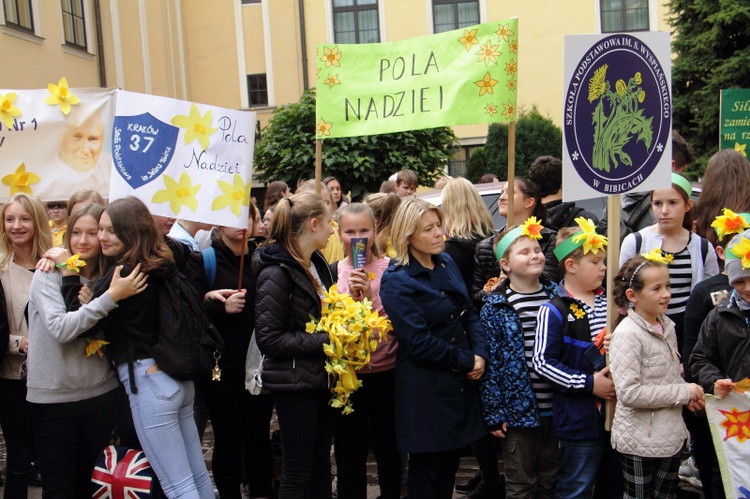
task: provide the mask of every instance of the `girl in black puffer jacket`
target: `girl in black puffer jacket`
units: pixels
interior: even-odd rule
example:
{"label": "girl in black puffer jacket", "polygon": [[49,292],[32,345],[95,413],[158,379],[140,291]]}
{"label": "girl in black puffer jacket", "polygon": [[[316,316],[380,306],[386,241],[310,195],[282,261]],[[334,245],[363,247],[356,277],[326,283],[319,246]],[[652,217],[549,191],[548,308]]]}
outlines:
{"label": "girl in black puffer jacket", "polygon": [[306,333],[305,326],[311,318],[320,319],[322,292],[334,284],[329,268],[319,251],[324,248],[334,230],[330,223],[331,211],[320,196],[310,193],[303,193],[281,200],[276,206],[266,245],[258,250],[253,257],[252,269],[257,281],[256,315],[256,338],[261,351],[265,356],[263,378],[264,386],[272,391],[280,428],[284,460],[279,498],[331,498],[330,446],[337,411],[328,406],[330,396],[323,344],[329,341],[326,333]]}

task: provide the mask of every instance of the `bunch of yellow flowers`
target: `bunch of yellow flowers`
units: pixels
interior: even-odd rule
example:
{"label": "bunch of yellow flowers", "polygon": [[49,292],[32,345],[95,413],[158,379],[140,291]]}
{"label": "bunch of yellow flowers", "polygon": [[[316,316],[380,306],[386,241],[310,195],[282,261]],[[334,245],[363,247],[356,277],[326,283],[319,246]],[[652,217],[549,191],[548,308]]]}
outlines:
{"label": "bunch of yellow flowers", "polygon": [[[330,341],[324,345],[324,352],[329,359],[326,363],[325,370],[337,380],[332,388],[333,396],[329,404],[335,408],[342,408],[342,414],[348,414],[354,411],[349,397],[362,385],[355,372],[369,363],[371,354],[377,348],[378,342],[386,339],[386,333],[392,330],[391,322],[385,317],[381,317],[377,310],[372,310],[372,304],[367,298],[357,302],[348,294],[338,292],[336,283],[324,295],[321,317],[319,321],[314,319],[306,324],[306,332],[311,333],[327,333]],[[379,340],[375,337],[376,330],[379,334]]]}

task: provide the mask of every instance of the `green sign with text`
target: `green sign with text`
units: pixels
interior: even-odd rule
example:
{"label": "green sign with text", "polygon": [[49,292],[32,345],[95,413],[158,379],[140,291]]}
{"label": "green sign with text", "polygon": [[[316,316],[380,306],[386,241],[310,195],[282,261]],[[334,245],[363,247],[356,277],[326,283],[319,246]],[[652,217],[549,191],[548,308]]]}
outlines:
{"label": "green sign with text", "polygon": [[518,20],[514,18],[469,27],[453,31],[396,42],[373,44],[327,44],[318,46],[317,79],[316,138],[327,138],[369,135],[453,125],[515,121],[516,117],[516,104],[518,65]]}
{"label": "green sign with text", "polygon": [[750,89],[727,89],[721,92],[720,142],[720,149],[733,149],[739,152],[747,158],[748,145],[750,142]]}

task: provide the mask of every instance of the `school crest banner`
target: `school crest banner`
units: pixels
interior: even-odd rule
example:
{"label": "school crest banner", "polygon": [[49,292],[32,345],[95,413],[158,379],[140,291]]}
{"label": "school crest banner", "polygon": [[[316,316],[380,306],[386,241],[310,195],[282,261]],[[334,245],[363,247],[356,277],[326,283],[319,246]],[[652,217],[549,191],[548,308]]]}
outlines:
{"label": "school crest banner", "polygon": [[0,202],[5,203],[18,192],[35,196],[44,201],[68,200],[73,193],[81,189],[93,189],[104,197],[108,196],[112,161],[110,151],[115,90],[78,88],[70,90],[64,77],[56,84],[51,84],[49,89],[21,90],[0,89]]}
{"label": "school crest banner", "polygon": [[[719,464],[726,497],[737,498],[750,498],[750,392],[735,389],[722,400],[710,395],[706,395],[706,409],[709,422]],[[750,383],[747,379],[737,385],[744,385],[745,389],[750,388]]]}
{"label": "school crest banner", "polygon": [[112,154],[114,166],[111,176],[110,198],[115,199],[132,195],[142,200],[154,214],[239,228],[247,226],[251,184],[255,113],[227,109],[162,97],[118,91],[116,110],[112,132]]}
{"label": "school crest banner", "polygon": [[511,18],[438,34],[396,42],[365,44],[326,44],[318,46],[317,75],[316,138],[330,138],[370,135],[443,126],[514,121],[516,117],[518,61],[518,19]]}
{"label": "school crest banner", "polygon": [[721,91],[720,139],[720,149],[734,149],[747,158],[748,150],[748,144],[750,144],[750,89],[726,89]]}

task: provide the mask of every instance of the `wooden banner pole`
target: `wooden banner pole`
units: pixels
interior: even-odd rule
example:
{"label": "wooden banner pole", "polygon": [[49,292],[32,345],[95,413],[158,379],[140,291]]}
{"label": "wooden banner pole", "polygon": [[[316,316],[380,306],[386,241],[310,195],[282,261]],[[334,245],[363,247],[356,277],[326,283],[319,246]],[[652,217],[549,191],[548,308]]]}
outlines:
{"label": "wooden banner pole", "polygon": [[315,193],[320,196],[321,192],[322,170],[322,139],[316,139],[316,147],[315,154],[316,152],[315,163]]}
{"label": "wooden banner pole", "polygon": [[[621,200],[620,195],[612,195],[607,197],[607,211],[608,215],[607,220],[608,227],[607,236],[608,240],[607,251],[607,277],[606,290],[608,299],[607,316],[607,331],[610,335],[614,330],[616,324],[618,312],[617,307],[614,302],[614,277],[619,272],[620,242]],[[606,401],[605,406],[605,431],[611,431],[615,408],[615,401]],[[606,360],[606,364],[609,365],[609,356],[607,353]]]}
{"label": "wooden banner pole", "polygon": [[508,211],[506,227],[511,227],[516,221],[514,219],[514,199],[515,177],[515,166],[516,152],[515,148],[516,144],[516,122],[510,122],[508,129]]}
{"label": "wooden banner pole", "polygon": [[245,259],[245,255],[247,251],[247,229],[243,229],[243,233],[242,238],[244,242],[244,247],[245,251],[242,252],[240,256],[240,264],[239,271],[238,284],[237,288],[238,292],[242,290],[242,280],[243,276]]}

